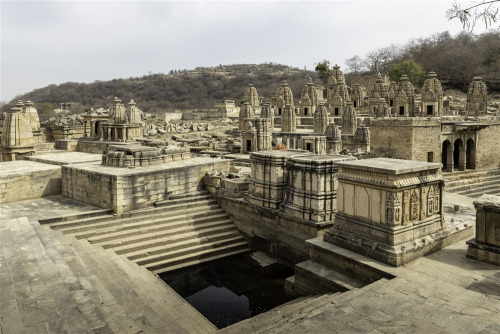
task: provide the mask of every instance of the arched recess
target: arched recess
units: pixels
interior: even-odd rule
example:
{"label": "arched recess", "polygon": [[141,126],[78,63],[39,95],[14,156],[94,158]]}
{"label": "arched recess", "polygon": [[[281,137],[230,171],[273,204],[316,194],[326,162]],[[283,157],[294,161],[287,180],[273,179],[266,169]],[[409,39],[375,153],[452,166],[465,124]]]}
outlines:
{"label": "arched recess", "polygon": [[460,168],[463,163],[464,160],[462,155],[464,154],[463,149],[464,145],[462,140],[460,138],[456,139],[454,143],[453,158],[453,168],[456,169],[463,169],[461,168]]}
{"label": "arched recess", "polygon": [[449,140],[445,140],[442,144],[442,158],[443,170],[445,170],[451,172],[453,167],[453,151],[451,147],[451,143]]}
{"label": "arched recess", "polygon": [[469,138],[466,143],[466,168],[469,169],[476,169],[476,146],[474,140],[471,138]]}

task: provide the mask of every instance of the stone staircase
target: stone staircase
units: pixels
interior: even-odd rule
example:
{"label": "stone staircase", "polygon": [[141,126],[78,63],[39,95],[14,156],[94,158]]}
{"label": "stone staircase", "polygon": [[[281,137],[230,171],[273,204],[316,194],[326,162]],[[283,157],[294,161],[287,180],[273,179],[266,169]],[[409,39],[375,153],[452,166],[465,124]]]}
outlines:
{"label": "stone staircase", "polygon": [[[320,295],[297,298],[285,304],[279,306],[269,311],[227,327],[218,332],[221,334],[252,333],[298,333],[303,331],[296,328],[297,324],[305,324],[312,318],[321,318],[323,312],[334,313],[345,315],[349,310],[344,307],[345,302],[353,300],[357,298],[363,298],[363,295],[367,295],[372,294],[372,290],[382,286],[389,280],[382,279],[371,284],[359,289],[355,289],[342,293],[331,293]],[[332,329],[328,330],[325,326],[324,332],[333,332]],[[349,328],[347,325],[345,329],[347,332]],[[310,332],[317,332],[317,329]],[[327,318],[331,318],[330,314]]]}
{"label": "stone staircase", "polygon": [[168,200],[157,202],[155,207],[129,212],[118,216],[110,214],[67,221],[55,222],[48,224],[52,229],[59,230],[63,233],[73,235],[78,239],[86,239],[89,243],[101,246],[105,249],[112,249],[116,254],[123,255],[133,262],[138,264],[157,274],[175,270],[233,255],[249,251],[249,247],[229,217],[217,203],[210,193],[203,190],[195,193],[173,196]]}
{"label": "stone staircase", "polygon": [[500,169],[489,169],[491,170],[474,171],[476,170],[458,171],[451,173],[444,172],[443,175],[446,180],[446,184],[445,191],[459,194],[474,198],[479,197],[484,194],[496,195],[500,195]]}
{"label": "stone staircase", "polygon": [[163,282],[145,269],[110,250],[92,246],[86,241],[64,236],[61,232],[44,228],[37,221],[29,222],[27,218],[16,218],[1,223],[0,230],[0,292],[0,333],[91,333],[95,334],[170,333],[206,333],[215,332],[216,328]]}

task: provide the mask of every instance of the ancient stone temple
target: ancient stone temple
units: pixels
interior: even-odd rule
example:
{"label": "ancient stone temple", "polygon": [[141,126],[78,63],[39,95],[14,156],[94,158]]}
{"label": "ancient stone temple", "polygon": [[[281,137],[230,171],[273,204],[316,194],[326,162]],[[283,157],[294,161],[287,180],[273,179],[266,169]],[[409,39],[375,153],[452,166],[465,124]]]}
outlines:
{"label": "ancient stone temple", "polygon": [[260,102],[258,94],[256,89],[253,84],[248,84],[244,92],[244,100],[246,100],[254,109],[259,107],[260,106]]}
{"label": "ancient stone temple", "polygon": [[277,151],[257,152],[251,153],[251,161],[252,165],[250,178],[249,193],[247,196],[247,202],[264,207],[278,209],[283,200],[288,183],[287,170],[287,161],[289,157],[303,153],[304,155],[305,151],[290,151]]}
{"label": "ancient stone temple", "polygon": [[337,170],[336,162],[348,160],[354,160],[355,158],[350,156],[336,155],[306,155],[300,156],[290,157],[287,163],[287,170],[288,186],[286,190],[284,203],[282,205],[284,212],[294,217],[310,221],[319,222],[332,221],[336,211],[337,183],[335,177]]}
{"label": "ancient stone temple", "polygon": [[324,103],[321,102],[317,108],[315,113],[314,116],[313,131],[314,133],[323,134],[325,133],[327,125],[328,125],[328,113]]}
{"label": "ancient stone temple", "polygon": [[469,115],[477,115],[477,116],[486,114],[488,97],[486,84],[483,82],[481,77],[474,77],[472,82],[470,83],[467,94],[466,111]]}
{"label": "ancient stone temple", "polygon": [[296,129],[297,123],[295,111],[292,105],[288,104],[283,110],[281,124],[281,132],[296,132]]}
{"label": "ancient stone temple", "polygon": [[376,103],[376,99],[374,98],[371,99],[372,104],[372,108],[369,110],[373,111],[373,116],[376,118],[384,118],[391,117],[391,114],[389,106],[386,100],[385,99],[380,97],[379,99],[378,97],[378,103]]}
{"label": "ancient stone temple", "polygon": [[355,84],[352,88],[351,97],[351,99],[355,108],[362,108],[364,105],[364,101],[366,97],[366,90],[359,84]]}
{"label": "ancient stone temple", "polygon": [[422,88],[421,94],[422,98],[421,107],[421,115],[419,115],[423,117],[436,116],[443,116],[443,92],[442,87],[440,82],[437,78],[437,74],[434,72],[429,72],[425,81]]}
{"label": "ancient stone temple", "polygon": [[254,119],[255,117],[254,110],[248,101],[247,101],[240,107],[239,120],[239,128],[241,131],[244,125],[244,124],[247,119]]}
{"label": "ancient stone temple", "polygon": [[304,117],[310,117],[314,114],[319,102],[319,98],[317,89],[313,82],[309,76],[308,80],[301,93],[301,110],[300,115]]}
{"label": "ancient stone temple", "polygon": [[356,111],[351,102],[344,107],[344,109],[342,117],[342,133],[345,134],[355,134],[357,126],[357,118]]}
{"label": "ancient stone temple", "polygon": [[395,90],[397,94],[393,104],[394,110],[393,116],[415,116],[414,111],[415,97],[414,88],[407,75],[403,74],[396,86]]}
{"label": "ancient stone temple", "polygon": [[24,104],[24,108],[23,110],[29,120],[31,127],[33,132],[40,131],[40,122],[37,110],[34,106],[34,102],[28,101]]}
{"label": "ancient stone temple", "polygon": [[325,233],[324,240],[395,266],[399,266],[403,264],[440,248],[439,241],[445,237],[445,225],[442,212],[443,178],[440,170],[441,164],[382,158],[343,162],[338,163],[337,213],[333,227]]}
{"label": "ancient stone temple", "polygon": [[333,124],[329,124],[327,127],[326,131],[327,141],[326,139],[327,149],[327,153],[330,154],[337,153],[341,151],[342,149],[341,130],[340,126]]}
{"label": "ancient stone temple", "polygon": [[135,102],[132,99],[128,104],[128,108],[126,109],[126,113],[128,121],[131,124],[141,124],[142,122],[142,111],[137,107]]}
{"label": "ancient stone temple", "polygon": [[267,118],[256,118],[252,119],[246,119],[243,126],[241,130],[242,140],[242,144],[241,153],[246,153],[258,151],[267,151],[272,149],[272,134],[271,119]]}
{"label": "ancient stone temple", "polygon": [[282,114],[282,109],[280,109],[289,105],[294,108],[294,101],[293,94],[291,90],[286,81],[282,81],[279,86],[276,92],[274,99],[274,106],[278,108],[278,112],[277,114],[278,116]]}
{"label": "ancient stone temple", "polygon": [[327,87],[327,105],[330,112],[335,116],[341,116],[343,108],[350,99],[348,88],[345,82],[345,78],[343,73],[338,65],[334,65],[332,69],[328,82]]}
{"label": "ancient stone temple", "polygon": [[28,115],[23,112],[21,108],[16,106],[11,109],[6,115],[3,125],[0,148],[1,154],[1,161],[7,161],[22,160],[24,156],[32,155],[35,151],[33,137],[32,127]]}
{"label": "ancient stone temple", "polygon": [[[133,140],[133,138],[138,138],[142,137],[142,125],[140,122],[140,111],[132,100],[128,111],[121,102],[121,100],[115,97],[113,104],[109,111],[109,117],[107,121],[101,124],[101,139],[109,141],[119,141],[124,142]],[[132,123],[129,114],[133,119],[133,121],[139,123]]]}
{"label": "ancient stone temple", "polygon": [[380,98],[384,99],[388,104],[388,91],[389,87],[388,86],[379,72],[376,77],[375,82],[369,96],[369,110],[370,116],[374,117],[376,111],[374,110],[380,105]]}
{"label": "ancient stone temple", "polygon": [[262,108],[260,116],[262,118],[266,118],[271,120],[271,124],[270,126],[272,132],[274,129],[274,111],[272,107],[271,108],[271,103],[267,102],[266,102],[262,104]]}

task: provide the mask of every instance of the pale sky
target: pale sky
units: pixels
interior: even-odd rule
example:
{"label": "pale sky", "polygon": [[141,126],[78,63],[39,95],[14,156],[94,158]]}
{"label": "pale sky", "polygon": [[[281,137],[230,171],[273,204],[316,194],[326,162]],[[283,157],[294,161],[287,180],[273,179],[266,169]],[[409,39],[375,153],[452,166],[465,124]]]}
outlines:
{"label": "pale sky", "polygon": [[[0,101],[6,101],[36,88],[67,82],[88,82],[140,76],[150,73],[167,73],[171,70],[234,64],[274,62],[301,68],[314,69],[314,64],[324,59],[345,68],[345,60],[355,55],[363,56],[372,50],[393,44],[403,44],[412,38],[427,37],[432,34],[447,31],[454,35],[463,30],[459,20],[447,21],[444,13],[454,1],[307,1],[58,1],[1,1]],[[473,32],[482,33],[483,26]]]}

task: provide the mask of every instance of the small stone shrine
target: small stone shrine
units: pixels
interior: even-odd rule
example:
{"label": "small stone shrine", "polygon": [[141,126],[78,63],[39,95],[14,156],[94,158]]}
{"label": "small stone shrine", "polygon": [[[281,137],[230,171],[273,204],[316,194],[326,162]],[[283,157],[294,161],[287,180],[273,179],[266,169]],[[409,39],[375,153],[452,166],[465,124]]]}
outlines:
{"label": "small stone shrine", "polygon": [[353,156],[339,155],[310,155],[291,157],[287,163],[287,169],[288,185],[285,196],[285,201],[282,205],[285,212],[296,218],[317,222],[332,221],[336,210],[337,186],[337,182],[335,178],[337,171],[337,162],[348,160],[356,160]]}
{"label": "small stone shrine", "polygon": [[467,241],[468,248],[466,257],[477,260],[500,266],[500,203],[482,202],[475,201],[474,205],[476,209],[476,238]]}
{"label": "small stone shrine", "polygon": [[444,246],[438,242],[446,237],[445,224],[442,213],[443,179],[441,172],[441,164],[385,158],[373,158],[375,159],[338,162],[337,212],[333,227],[325,232],[324,240],[394,266],[399,266],[416,258],[437,250]]}

